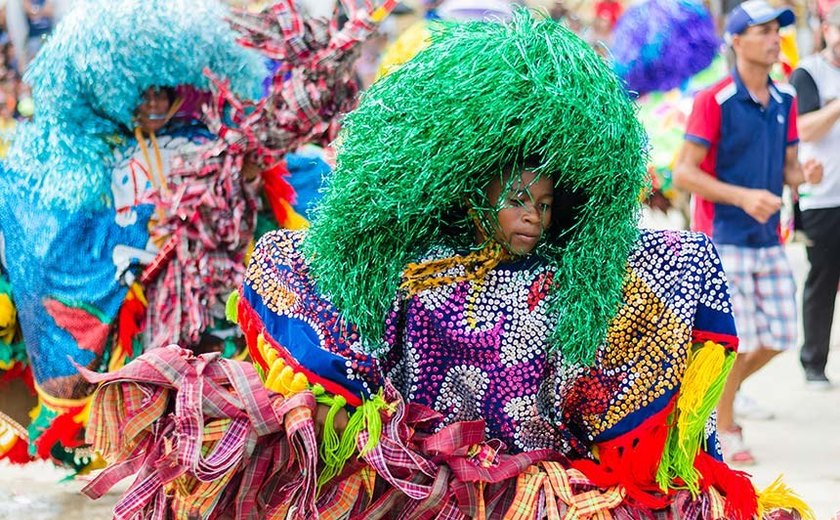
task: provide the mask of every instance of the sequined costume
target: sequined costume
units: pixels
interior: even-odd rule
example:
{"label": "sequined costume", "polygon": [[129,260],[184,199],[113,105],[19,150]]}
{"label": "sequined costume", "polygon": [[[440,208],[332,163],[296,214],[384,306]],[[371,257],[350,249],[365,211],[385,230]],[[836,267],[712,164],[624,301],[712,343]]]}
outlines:
{"label": "sequined costume", "polygon": [[[245,334],[254,366],[168,347],[146,354],[116,374],[90,376],[102,384],[92,409],[91,443],[117,461],[85,490],[98,497],[125,473],[141,475],[117,507],[134,515],[233,516],[237,518],[538,518],[699,519],[796,518],[809,511],[780,481],[759,493],[745,474],[732,470],[717,458],[712,413],[738,348],[725,283],[715,250],[701,234],[640,232],[636,225],[645,174],[642,130],[618,80],[586,44],[555,23],[518,9],[509,24],[480,23],[442,24],[425,50],[369,87],[356,110],[345,117],[335,165],[309,231],[268,233],[257,244],[242,288],[227,306]],[[551,215],[528,250],[514,250],[512,239],[492,232],[513,192],[527,192],[530,200],[516,199],[533,214]],[[126,429],[106,433],[104,423],[118,410]]]}
{"label": "sequined costume", "polygon": [[617,436],[667,406],[677,392],[691,343],[712,339],[733,347],[737,344],[724,277],[715,252],[703,236],[661,232],[643,232],[628,262],[623,302],[608,332],[606,344],[599,351],[597,368],[583,369],[564,362],[562,356],[547,360],[546,340],[551,322],[544,305],[553,274],[534,256],[496,267],[483,280],[462,282],[426,290],[400,302],[387,321],[386,338],[390,348],[383,361],[384,373],[408,400],[430,407],[444,416],[438,427],[458,421],[485,419],[487,437],[501,439],[515,452],[549,448],[571,454],[585,452],[593,441]]}
{"label": "sequined costume", "polygon": [[[305,396],[334,407],[354,406],[357,416],[381,411],[381,424],[363,419],[356,430],[363,467],[349,459],[339,477],[324,482],[320,496],[306,495],[304,490],[316,482],[304,473],[289,481],[289,488],[278,495],[266,480],[257,490],[281,517],[297,506],[301,514],[331,518],[330,511],[376,511],[386,502],[389,509],[409,511],[421,506],[424,487],[443,477],[448,487],[435,511],[447,518],[465,518],[480,503],[491,519],[521,505],[522,479],[510,478],[529,467],[534,479],[566,479],[567,483],[539,498],[537,509],[554,508],[561,515],[573,510],[611,512],[617,518],[636,518],[656,512],[662,518],[731,518],[742,514],[730,504],[734,495],[752,490],[715,475],[722,469],[712,421],[701,421],[693,448],[696,467],[705,473],[693,499],[687,490],[662,493],[656,477],[668,463],[668,446],[678,428],[668,427],[678,408],[687,413],[685,386],[699,383],[687,368],[701,349],[722,355],[737,346],[725,280],[716,252],[704,235],[679,232],[643,231],[627,262],[622,302],[591,368],[566,362],[561,354],[547,355],[545,340],[551,319],[543,306],[553,275],[537,255],[496,266],[481,279],[442,285],[410,295],[401,292],[387,320],[384,356],[378,360],[367,354],[358,332],[316,288],[301,250],[303,232],[281,231],[266,234],[257,246],[239,297],[238,316],[258,370],[272,394],[262,395],[277,410],[306,410]],[[168,371],[163,366],[215,367],[213,358],[181,358],[177,351],[155,354],[171,360],[162,363],[146,355],[119,374],[95,376],[109,382],[102,394],[113,396],[170,387],[174,397],[193,368]],[[288,415],[285,428],[275,425],[261,435],[283,434],[291,446],[307,446],[306,426]],[[177,418],[163,415],[155,421],[162,430],[147,430],[133,448],[138,455],[178,430],[163,426]],[[239,454],[229,462],[228,478],[253,471],[254,456]],[[379,483],[373,496],[353,492],[367,478]],[[451,249],[438,248],[424,259],[458,258]],[[108,410],[108,399],[101,395],[94,410],[94,423]],[[296,464],[315,464],[312,453],[300,451]],[[377,431],[379,445],[366,452],[363,445]],[[225,491],[233,497],[247,491],[237,483]],[[597,497],[597,505],[583,510],[583,496]],[[344,497],[341,508],[330,506],[338,496]],[[465,498],[454,491],[465,487],[471,490]],[[96,497],[103,488],[93,485],[89,493]],[[219,397],[202,393],[208,404]],[[128,410],[127,420],[144,410]],[[275,437],[260,437],[259,447]],[[249,419],[252,429],[263,423]],[[263,479],[274,470],[261,469]],[[321,462],[328,460],[321,445]],[[440,277],[460,274],[442,271]]]}

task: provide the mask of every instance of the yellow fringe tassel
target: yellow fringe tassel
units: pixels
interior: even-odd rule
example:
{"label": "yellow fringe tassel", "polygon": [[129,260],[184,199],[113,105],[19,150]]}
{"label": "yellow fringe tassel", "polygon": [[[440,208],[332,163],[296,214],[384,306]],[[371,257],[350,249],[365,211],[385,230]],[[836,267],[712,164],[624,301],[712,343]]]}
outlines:
{"label": "yellow fringe tassel", "polygon": [[309,382],[304,374],[297,372],[282,359],[274,348],[267,342],[261,333],[257,339],[258,350],[262,355],[268,369],[264,379],[264,385],[268,390],[279,393],[285,397],[288,397],[309,388]]}
{"label": "yellow fringe tassel", "polygon": [[689,352],[680,392],[675,411],[676,425],[670,430],[657,475],[657,481],[663,490],[674,488],[674,480],[678,478],[684,483],[680,487],[686,488],[694,494],[699,492],[699,475],[694,466],[694,460],[703,440],[703,433],[708,419],[719,399],[736,355],[727,351],[725,347],[713,341],[707,341],[701,345],[695,345]]}
{"label": "yellow fringe tassel", "polygon": [[11,344],[15,336],[17,319],[16,314],[16,308],[8,294],[0,294],[0,342]]}
{"label": "yellow fringe tassel", "polygon": [[790,488],[782,482],[781,474],[775,481],[758,494],[758,517],[763,518],[765,514],[777,509],[794,510],[798,512],[803,520],[816,520],[815,512]]}
{"label": "yellow fringe tassel", "polygon": [[687,435],[693,435],[697,426],[704,427],[707,419],[707,407],[711,397],[716,402],[720,396],[710,395],[710,389],[714,395],[713,385],[723,374],[726,357],[725,347],[708,340],[701,348],[697,349],[690,355],[684,375],[677,406],[680,412],[678,417],[679,445],[686,446]]}

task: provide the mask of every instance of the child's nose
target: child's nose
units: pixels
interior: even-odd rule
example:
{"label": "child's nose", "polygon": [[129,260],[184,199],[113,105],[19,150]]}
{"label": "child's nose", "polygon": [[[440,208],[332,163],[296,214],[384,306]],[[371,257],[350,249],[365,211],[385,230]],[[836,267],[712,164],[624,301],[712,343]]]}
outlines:
{"label": "child's nose", "polygon": [[528,222],[539,222],[540,218],[540,213],[537,208],[534,204],[526,204],[524,207],[524,219]]}

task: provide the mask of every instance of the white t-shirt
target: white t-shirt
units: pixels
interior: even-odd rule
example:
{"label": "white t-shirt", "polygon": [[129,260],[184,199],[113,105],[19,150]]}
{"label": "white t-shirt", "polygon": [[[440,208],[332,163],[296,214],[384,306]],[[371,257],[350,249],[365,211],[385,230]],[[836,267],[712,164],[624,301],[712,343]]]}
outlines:
{"label": "white t-shirt", "polygon": [[[824,176],[822,182],[817,185],[804,184],[799,187],[800,201],[800,208],[804,210],[840,207],[840,122],[837,122],[821,140],[800,143],[800,159],[803,163],[811,157],[821,161],[824,167]],[[810,74],[816,85],[819,95],[819,106],[823,107],[832,99],[840,97],[840,68],[835,67],[824,59],[819,53],[803,59],[799,66]]]}

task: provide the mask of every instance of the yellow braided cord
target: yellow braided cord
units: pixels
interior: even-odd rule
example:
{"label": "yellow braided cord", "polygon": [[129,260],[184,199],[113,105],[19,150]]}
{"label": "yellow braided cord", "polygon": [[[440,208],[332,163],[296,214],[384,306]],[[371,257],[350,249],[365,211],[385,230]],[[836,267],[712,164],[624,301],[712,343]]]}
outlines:
{"label": "yellow braided cord", "polygon": [[[483,279],[487,272],[493,269],[502,261],[510,257],[502,246],[495,242],[489,242],[486,246],[465,256],[458,255],[446,258],[417,263],[410,263],[404,271],[401,289],[406,290],[409,297],[424,290],[465,281],[478,281]],[[440,274],[457,266],[463,266],[465,273],[451,276],[440,276]]]}

